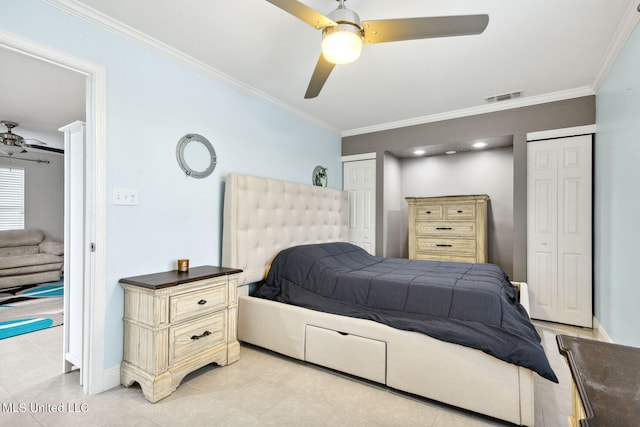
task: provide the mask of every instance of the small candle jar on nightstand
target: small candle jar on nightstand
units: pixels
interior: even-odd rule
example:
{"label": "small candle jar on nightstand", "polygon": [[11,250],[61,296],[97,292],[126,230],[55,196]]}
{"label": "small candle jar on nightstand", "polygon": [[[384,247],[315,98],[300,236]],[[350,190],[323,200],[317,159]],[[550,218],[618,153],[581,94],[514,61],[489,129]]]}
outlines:
{"label": "small candle jar on nightstand", "polygon": [[189,268],[189,259],[179,259],[177,262],[177,270],[180,272],[188,272]]}

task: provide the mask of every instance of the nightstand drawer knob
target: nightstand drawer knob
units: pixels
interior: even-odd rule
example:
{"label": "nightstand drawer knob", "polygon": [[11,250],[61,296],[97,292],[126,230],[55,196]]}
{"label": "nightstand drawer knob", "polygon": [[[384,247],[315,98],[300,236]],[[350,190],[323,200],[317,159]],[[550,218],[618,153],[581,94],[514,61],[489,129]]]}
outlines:
{"label": "nightstand drawer knob", "polygon": [[211,335],[211,332],[207,330],[200,335],[193,335],[191,338],[191,340],[198,340],[201,338],[207,337],[207,336]]}
{"label": "nightstand drawer knob", "polygon": [[204,305],[208,302],[206,300],[202,299],[198,301],[198,304],[200,305]]}

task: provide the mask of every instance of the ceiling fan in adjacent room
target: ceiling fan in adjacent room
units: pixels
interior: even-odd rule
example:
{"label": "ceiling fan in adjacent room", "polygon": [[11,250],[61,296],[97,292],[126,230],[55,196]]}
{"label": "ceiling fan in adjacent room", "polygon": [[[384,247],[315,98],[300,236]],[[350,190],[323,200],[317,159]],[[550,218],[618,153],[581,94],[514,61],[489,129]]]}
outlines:
{"label": "ceiling fan in adjacent room", "polygon": [[18,126],[18,123],[11,121],[2,120],[0,123],[6,127],[8,131],[0,133],[0,153],[11,156],[17,153],[22,153],[27,152],[26,148],[30,148],[39,145],[48,145],[45,143],[35,139],[26,139],[12,132],[12,129]]}
{"label": "ceiling fan in adjacent room", "polygon": [[317,29],[322,30],[322,53],[317,63],[305,95],[305,99],[317,97],[335,65],[353,62],[360,56],[362,45],[398,41],[479,34],[484,31],[488,24],[489,18],[487,14],[455,16],[430,17],[361,21],[357,13],[345,7],[344,0],[338,0],[338,8],[326,15],[315,10],[296,0],[266,0],[270,3],[289,13]]}

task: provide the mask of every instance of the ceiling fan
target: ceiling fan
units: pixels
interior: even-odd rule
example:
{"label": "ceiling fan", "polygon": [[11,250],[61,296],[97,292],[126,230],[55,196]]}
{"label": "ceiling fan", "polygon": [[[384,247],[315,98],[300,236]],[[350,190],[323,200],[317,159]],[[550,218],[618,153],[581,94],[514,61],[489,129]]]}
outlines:
{"label": "ceiling fan", "polygon": [[[48,145],[45,143],[35,139],[26,139],[19,135],[13,133],[12,129],[18,126],[17,122],[2,120],[0,123],[7,128],[7,132],[0,133],[0,152],[9,156],[18,153],[23,153],[27,152],[26,148],[30,148],[37,145]],[[35,141],[33,142],[25,142],[27,141]]]}
{"label": "ceiling fan", "polygon": [[370,44],[419,39],[468,35],[481,34],[488,25],[489,18],[487,14],[469,15],[360,21],[358,14],[344,6],[344,0],[338,0],[339,7],[326,16],[296,0],[267,0],[268,2],[298,18],[317,29],[322,30],[322,53],[316,65],[305,95],[305,99],[317,97],[335,65],[353,62],[360,56],[362,44]]}

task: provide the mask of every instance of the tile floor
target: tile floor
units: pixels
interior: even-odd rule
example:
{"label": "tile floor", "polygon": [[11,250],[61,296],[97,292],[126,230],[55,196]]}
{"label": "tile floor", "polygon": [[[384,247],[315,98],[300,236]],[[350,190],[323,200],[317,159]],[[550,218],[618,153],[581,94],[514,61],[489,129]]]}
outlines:
{"label": "tile floor", "polygon": [[[223,368],[207,366],[186,377],[175,393],[155,404],[145,401],[137,384],[130,388],[118,387],[98,395],[86,396],[79,385],[78,372],[62,375],[62,328],[58,327],[0,341],[0,426],[194,426],[444,426],[448,427],[503,426],[507,424],[343,375],[250,346],[243,345],[239,362]],[[561,383],[557,384],[536,377],[536,426],[555,427],[566,426],[570,408],[570,373],[557,349],[554,335],[563,334],[597,338],[591,330],[535,321],[552,365]],[[63,405],[63,412],[43,411],[33,405]]]}

